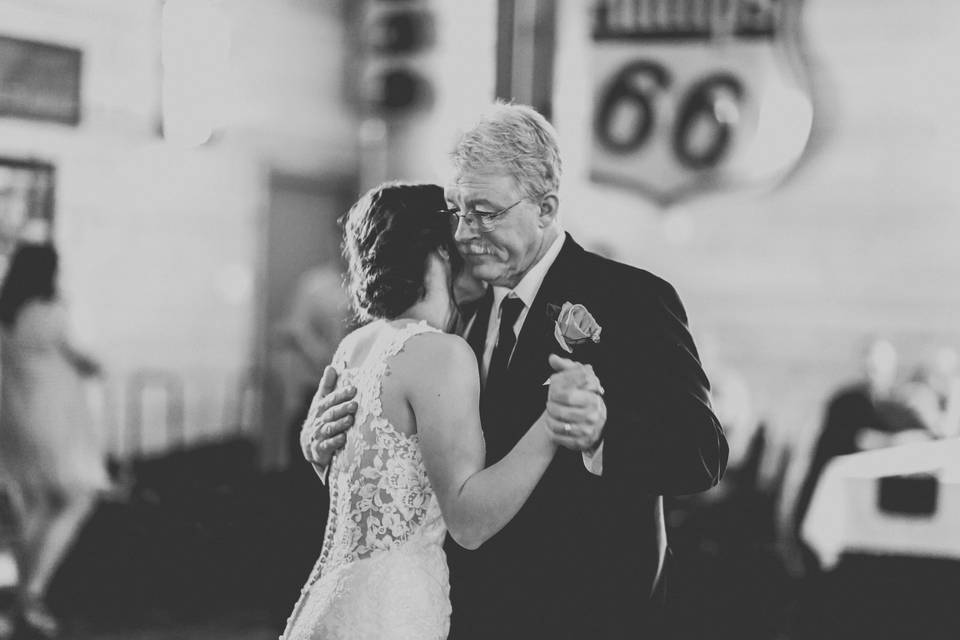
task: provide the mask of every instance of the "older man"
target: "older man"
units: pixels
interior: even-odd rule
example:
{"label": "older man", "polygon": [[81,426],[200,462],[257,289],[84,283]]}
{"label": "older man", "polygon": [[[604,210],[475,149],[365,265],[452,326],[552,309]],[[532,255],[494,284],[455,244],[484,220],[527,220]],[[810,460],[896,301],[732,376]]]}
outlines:
{"label": "older man", "polygon": [[[661,496],[702,492],[718,482],[726,464],[727,444],[710,404],[709,386],[687,327],[685,312],[672,286],[656,276],[585,251],[562,228],[558,217],[561,162],[555,131],[539,113],[523,105],[497,104],[472,128],[461,136],[452,154],[455,175],[445,190],[455,237],[472,275],[490,285],[469,319],[464,333],[478,355],[483,383],[481,410],[489,466],[505,456],[543,409],[550,370],[547,355],[557,353],[592,365],[604,386],[606,410],[552,434],[562,448],[530,498],[515,519],[477,551],[467,552],[448,541],[453,607],[452,638],[655,638],[659,629],[667,545]],[[326,466],[352,421],[344,393],[332,393],[333,375],[326,374],[321,388],[321,418],[304,428],[304,454],[315,464]],[[312,441],[316,428],[323,436]]]}

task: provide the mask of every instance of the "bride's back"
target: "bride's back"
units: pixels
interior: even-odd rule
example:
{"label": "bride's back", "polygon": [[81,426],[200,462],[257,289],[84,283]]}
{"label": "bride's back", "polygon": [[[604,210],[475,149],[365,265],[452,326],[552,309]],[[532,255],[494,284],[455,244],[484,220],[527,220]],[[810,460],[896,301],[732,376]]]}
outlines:
{"label": "bride's back", "polygon": [[331,499],[329,519],[318,570],[325,570],[415,541],[441,545],[445,532],[441,512],[424,467],[414,418],[403,397],[401,380],[391,375],[390,362],[413,336],[438,331],[425,323],[376,321],[346,337],[338,349],[333,363],[340,377],[338,385],[353,385],[357,391],[356,399],[358,406],[354,426],[347,431],[346,445],[335,457],[331,465],[329,481]]}
{"label": "bride's back", "polygon": [[[356,388],[354,424],[345,432],[346,443],[329,464],[330,511],[321,556],[294,611],[285,637],[296,640],[320,637],[336,640],[364,637],[446,638],[449,625],[449,584],[443,547],[446,531],[438,500],[426,473],[416,421],[406,396],[423,388],[417,379],[432,362],[421,361],[432,342],[443,336],[435,329],[424,322],[376,320],[342,340],[332,363],[338,374],[338,387],[352,386]],[[442,187],[392,183],[369,190],[348,212],[344,226],[344,253],[347,260],[348,284],[357,314],[363,318],[395,318],[430,299],[430,311],[451,307],[437,302],[450,295],[449,281],[459,259],[448,216],[438,214],[446,208]],[[439,265],[447,277],[430,279],[430,269]],[[316,398],[307,423],[315,422],[320,398]],[[409,353],[397,357],[412,337]],[[439,298],[435,298],[438,281],[443,283]]]}
{"label": "bride's back", "polygon": [[422,322],[395,323],[377,321],[344,338],[332,362],[339,375],[338,385],[354,385],[358,407],[354,424],[347,432],[346,445],[334,458],[329,471],[330,507],[322,551],[283,636],[292,640],[320,637],[331,638],[384,637],[400,628],[408,629],[404,637],[445,638],[450,610],[446,561],[442,548],[446,532],[439,503],[427,477],[412,416],[401,397],[399,375],[391,380],[390,362],[412,336],[439,331]]}

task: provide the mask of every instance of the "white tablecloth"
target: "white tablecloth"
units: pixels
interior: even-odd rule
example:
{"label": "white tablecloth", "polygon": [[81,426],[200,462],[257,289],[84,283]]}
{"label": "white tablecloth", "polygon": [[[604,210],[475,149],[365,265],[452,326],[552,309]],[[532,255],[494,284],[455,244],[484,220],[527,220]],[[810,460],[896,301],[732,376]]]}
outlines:
{"label": "white tablecloth", "polygon": [[[816,488],[806,517],[800,533],[819,558],[824,568],[834,567],[843,552],[951,558],[960,560],[960,438],[940,441],[918,443],[839,457],[828,464]],[[883,512],[878,508],[879,477],[934,472],[938,478],[938,496],[936,512],[929,516],[906,515]]]}

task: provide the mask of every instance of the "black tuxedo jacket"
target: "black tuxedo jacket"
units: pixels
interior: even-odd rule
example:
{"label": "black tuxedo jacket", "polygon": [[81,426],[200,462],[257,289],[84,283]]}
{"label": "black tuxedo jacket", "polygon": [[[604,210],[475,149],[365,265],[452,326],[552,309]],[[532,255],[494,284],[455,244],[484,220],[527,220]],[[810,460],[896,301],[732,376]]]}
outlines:
{"label": "black tuxedo jacket", "polygon": [[[657,638],[659,621],[657,578],[664,525],[661,496],[700,492],[717,484],[726,465],[727,445],[719,422],[711,410],[708,383],[686,324],[685,312],[672,286],[654,275],[585,251],[567,235],[562,250],[547,274],[524,323],[504,381],[481,399],[488,466],[506,455],[545,409],[547,387],[542,384],[551,374],[547,355],[556,353],[593,366],[604,387],[608,416],[603,435],[603,474],[599,477],[586,470],[580,453],[561,448],[524,507],[505,528],[476,551],[466,551],[447,539],[453,608],[452,639],[485,638]],[[575,347],[572,356],[563,351],[554,337],[554,322],[546,309],[568,302],[583,304],[602,327],[600,342]]]}

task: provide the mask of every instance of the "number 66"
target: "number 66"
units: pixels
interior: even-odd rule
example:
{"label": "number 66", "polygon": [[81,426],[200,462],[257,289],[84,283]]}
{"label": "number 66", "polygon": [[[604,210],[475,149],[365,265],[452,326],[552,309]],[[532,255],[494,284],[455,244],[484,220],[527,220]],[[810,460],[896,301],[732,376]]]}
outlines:
{"label": "number 66", "polygon": [[[707,76],[694,83],[687,91],[680,103],[671,138],[672,149],[679,162],[690,169],[708,169],[717,166],[728,151],[738,119],[739,107],[745,93],[742,82],[730,73],[718,72]],[[630,63],[621,69],[608,85],[602,95],[594,120],[594,131],[601,144],[611,152],[622,155],[637,151],[645,145],[652,133],[656,115],[653,102],[656,92],[669,89],[672,82],[671,74],[664,66],[656,62],[643,60]],[[614,117],[620,109],[633,109],[636,113],[633,128],[624,135],[613,132]],[[693,135],[698,129],[706,131],[706,145],[694,140]]]}

